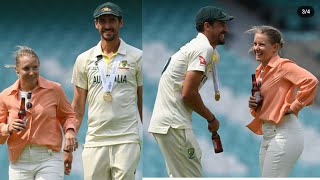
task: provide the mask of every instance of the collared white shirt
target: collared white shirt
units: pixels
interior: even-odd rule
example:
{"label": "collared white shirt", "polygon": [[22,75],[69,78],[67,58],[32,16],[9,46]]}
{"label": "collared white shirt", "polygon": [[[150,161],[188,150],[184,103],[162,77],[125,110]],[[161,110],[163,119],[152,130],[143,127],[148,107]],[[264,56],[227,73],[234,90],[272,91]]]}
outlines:
{"label": "collared white shirt", "polygon": [[[104,101],[103,96],[104,92],[103,89],[97,61],[98,61],[97,57],[102,55],[101,42],[100,42],[94,47],[79,55],[74,65],[72,81],[73,84],[88,91],[87,97],[88,99],[88,128],[85,145],[87,147],[100,146],[134,142],[140,142],[138,130],[137,105],[137,87],[142,85],[142,51],[134,47],[127,44],[122,39],[117,53],[123,55],[119,65],[112,91],[112,101],[108,102]],[[107,77],[109,77],[115,57],[112,57],[108,63],[107,72]]]}
{"label": "collared white shirt", "polygon": [[[193,39],[185,45],[177,52],[171,56],[171,59],[163,73],[160,79],[157,95],[148,131],[154,133],[166,134],[170,126],[171,127],[181,129],[192,129],[192,121],[191,117],[192,113],[192,109],[184,104],[182,97],[182,89],[187,71],[204,71],[202,81],[199,88],[200,89],[210,75],[213,56],[216,50],[211,46],[206,36],[200,33]],[[219,59],[219,56],[215,57]]]}

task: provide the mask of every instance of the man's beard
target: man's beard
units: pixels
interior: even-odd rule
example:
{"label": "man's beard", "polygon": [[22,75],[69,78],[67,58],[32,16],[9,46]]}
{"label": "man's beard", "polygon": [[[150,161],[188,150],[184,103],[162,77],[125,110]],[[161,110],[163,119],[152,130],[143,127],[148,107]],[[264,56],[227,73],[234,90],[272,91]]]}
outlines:
{"label": "man's beard", "polygon": [[219,34],[218,41],[218,45],[224,45],[225,43],[225,38],[224,36],[222,40],[220,37],[220,36]]}
{"label": "man's beard", "polygon": [[[115,38],[117,34],[115,34],[113,29],[108,30],[105,30],[101,33],[104,40],[109,41],[113,41]],[[104,36],[104,33],[109,33],[107,32],[111,31],[113,34],[110,36]]]}
{"label": "man's beard", "polygon": [[218,45],[224,45],[225,44],[225,40],[222,40],[222,42],[219,38]]}
{"label": "man's beard", "polygon": [[114,34],[113,36],[110,36],[106,37],[102,36],[104,40],[109,41],[113,41],[115,38]]}

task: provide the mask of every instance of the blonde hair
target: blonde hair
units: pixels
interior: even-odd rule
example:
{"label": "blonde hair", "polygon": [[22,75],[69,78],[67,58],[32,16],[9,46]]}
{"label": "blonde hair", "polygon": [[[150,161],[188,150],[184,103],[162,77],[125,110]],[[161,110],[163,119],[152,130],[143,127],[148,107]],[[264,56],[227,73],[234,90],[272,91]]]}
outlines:
{"label": "blonde hair", "polygon": [[[246,31],[245,32],[245,33],[254,34],[254,35],[258,33],[266,34],[271,44],[273,45],[277,43],[279,44],[278,52],[283,47],[285,43],[283,39],[282,33],[277,29],[271,26],[263,25],[260,26],[254,26],[250,29]],[[249,51],[249,52],[253,51],[253,47],[251,47]]]}
{"label": "blonde hair", "polygon": [[40,63],[39,59],[37,55],[33,49],[27,46],[18,46],[16,47],[17,49],[18,50],[14,52],[14,54],[16,62],[16,66],[18,66],[19,62],[19,58],[23,56],[35,57],[38,61]]}

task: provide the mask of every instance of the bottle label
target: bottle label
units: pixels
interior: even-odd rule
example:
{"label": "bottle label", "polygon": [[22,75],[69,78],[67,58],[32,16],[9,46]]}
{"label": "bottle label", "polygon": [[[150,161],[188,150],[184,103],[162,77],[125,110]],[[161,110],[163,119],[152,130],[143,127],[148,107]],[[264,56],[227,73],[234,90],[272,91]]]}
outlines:
{"label": "bottle label", "polygon": [[27,125],[27,121],[26,116],[23,117],[24,125],[26,126]]}
{"label": "bottle label", "polygon": [[214,140],[212,141],[213,143],[214,149],[217,149],[217,142],[216,144]]}
{"label": "bottle label", "polygon": [[254,93],[254,97],[255,97],[257,103],[261,101],[261,93],[258,91]]}

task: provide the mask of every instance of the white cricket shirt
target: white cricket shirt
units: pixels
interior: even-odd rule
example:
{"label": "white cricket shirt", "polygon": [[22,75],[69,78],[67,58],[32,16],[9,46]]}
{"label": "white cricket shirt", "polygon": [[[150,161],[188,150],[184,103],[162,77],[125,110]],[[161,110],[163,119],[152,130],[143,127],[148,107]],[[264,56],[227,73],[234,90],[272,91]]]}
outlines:
{"label": "white cricket shirt", "polygon": [[193,39],[188,43],[182,47],[179,51],[172,55],[164,70],[159,82],[158,91],[148,131],[154,133],[166,134],[169,128],[170,127],[180,129],[192,129],[192,109],[184,104],[182,97],[182,89],[187,71],[204,71],[202,81],[199,88],[200,89],[207,79],[211,72],[212,62],[215,51],[209,42],[206,36],[201,33],[198,33],[197,37]]}
{"label": "white cricket shirt", "polygon": [[[92,147],[125,143],[136,142],[140,142],[138,130],[137,105],[137,87],[142,85],[142,51],[134,47],[127,44],[122,39],[117,53],[123,55],[118,68],[112,91],[112,101],[108,102],[104,101],[103,96],[104,92],[98,66],[98,56],[102,56],[101,41],[94,47],[79,55],[76,60],[73,71],[72,83],[75,85],[88,91],[87,97],[88,101],[88,127],[85,144],[85,147]],[[112,56],[107,66],[106,76],[109,78],[115,56]]]}

